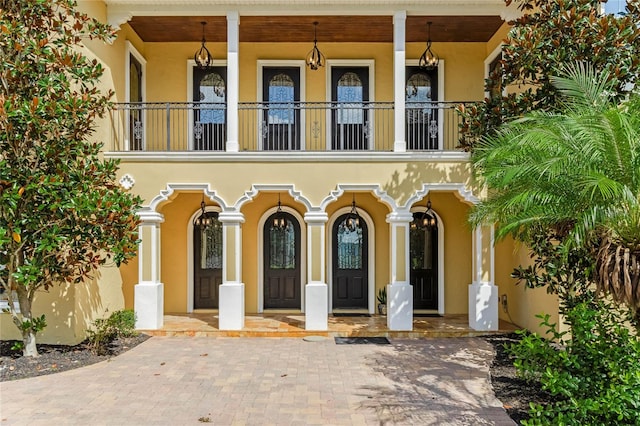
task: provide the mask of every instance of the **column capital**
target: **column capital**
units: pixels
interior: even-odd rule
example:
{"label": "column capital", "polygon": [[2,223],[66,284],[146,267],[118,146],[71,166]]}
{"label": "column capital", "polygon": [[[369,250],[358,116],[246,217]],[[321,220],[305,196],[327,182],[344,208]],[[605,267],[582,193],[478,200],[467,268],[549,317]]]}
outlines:
{"label": "column capital", "polygon": [[240,212],[230,211],[226,212],[222,212],[218,214],[218,220],[223,223],[235,224],[240,224],[245,222],[244,214]]}
{"label": "column capital", "polygon": [[141,221],[140,225],[142,226],[163,223],[164,221],[164,216],[160,213],[155,211],[145,210],[141,210],[136,212],[136,216],[137,215]]}
{"label": "column capital", "polygon": [[390,213],[386,217],[386,222],[391,224],[395,223],[400,224],[405,224],[409,223],[413,221],[413,214],[408,211],[395,211]]}
{"label": "column capital", "polygon": [[405,21],[407,16],[406,10],[399,10],[394,12],[394,21]]}
{"label": "column capital", "polygon": [[304,214],[304,220],[307,224],[314,225],[319,225],[328,222],[328,214],[323,211],[309,211]]}

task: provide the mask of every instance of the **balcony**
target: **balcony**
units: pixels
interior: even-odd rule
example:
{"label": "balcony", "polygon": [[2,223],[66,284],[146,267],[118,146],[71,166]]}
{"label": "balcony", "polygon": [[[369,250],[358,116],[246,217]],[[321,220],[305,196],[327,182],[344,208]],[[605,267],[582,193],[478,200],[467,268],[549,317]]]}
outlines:
{"label": "balcony", "polygon": [[[334,102],[307,102],[273,103],[239,103],[237,119],[239,152],[271,151],[352,152],[389,152],[394,150],[394,103],[386,102],[342,103]],[[111,135],[105,149],[114,152],[218,152],[226,150],[229,117],[225,103],[183,102],[168,102],[164,103],[115,103],[109,112]],[[461,119],[455,108],[461,102],[407,102],[405,108],[405,139],[407,143],[407,151],[457,151]]]}

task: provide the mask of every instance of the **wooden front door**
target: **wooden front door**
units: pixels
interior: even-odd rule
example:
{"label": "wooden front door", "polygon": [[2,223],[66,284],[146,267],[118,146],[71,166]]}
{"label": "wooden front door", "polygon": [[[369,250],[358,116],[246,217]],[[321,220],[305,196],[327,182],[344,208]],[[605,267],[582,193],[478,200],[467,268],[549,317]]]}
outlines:
{"label": "wooden front door", "polygon": [[435,150],[439,148],[438,119],[439,111],[437,107],[437,69],[427,71],[416,66],[406,67],[405,113],[406,117],[405,122],[407,150]]}
{"label": "wooden front door", "polygon": [[193,127],[193,149],[198,150],[224,151],[226,143],[226,67],[211,67],[204,69],[193,67],[193,98],[194,102]]}
{"label": "wooden front door", "polygon": [[368,233],[366,223],[361,218],[359,227],[351,231],[346,225],[347,214],[338,217],[332,228],[333,242],[333,260],[333,276],[332,297],[333,309],[368,309]]}
{"label": "wooden front door", "polygon": [[299,150],[301,137],[300,130],[300,69],[296,67],[263,67],[263,101],[265,108],[263,113],[262,144],[262,150]]}
{"label": "wooden front door", "polygon": [[331,67],[332,93],[332,150],[369,150],[369,112],[366,105],[369,101],[369,67]]}
{"label": "wooden front door", "polygon": [[413,287],[413,299],[414,310],[438,310],[438,233],[436,227],[428,228],[421,227],[422,217],[422,213],[414,213],[414,219],[411,225],[410,232],[410,253],[411,257],[410,274],[410,283]]}
{"label": "wooden front door", "polygon": [[222,225],[218,220],[218,213],[214,212],[208,212],[206,213],[211,219],[212,224],[202,228],[194,226],[193,234],[194,252],[194,309],[217,309],[219,298],[219,287],[222,283]]}
{"label": "wooden front door", "polygon": [[272,215],[266,222],[263,229],[264,233],[264,309],[301,309],[301,283],[300,279],[301,269],[300,256],[301,252],[300,243],[301,239],[299,223],[290,213],[281,213],[285,216],[286,224],[283,230],[273,226],[276,214]]}

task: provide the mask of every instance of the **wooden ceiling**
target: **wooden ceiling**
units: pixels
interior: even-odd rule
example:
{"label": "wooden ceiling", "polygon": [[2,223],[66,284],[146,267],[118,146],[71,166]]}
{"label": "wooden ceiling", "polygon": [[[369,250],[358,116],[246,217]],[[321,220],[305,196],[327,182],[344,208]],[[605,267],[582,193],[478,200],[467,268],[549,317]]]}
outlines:
{"label": "wooden ceiling", "polygon": [[[393,42],[393,24],[391,16],[241,16],[240,21],[240,42],[264,42],[313,41],[313,21],[319,22],[317,29],[318,42]],[[187,42],[200,41],[202,37],[202,22],[206,22],[205,29],[205,37],[208,42],[226,42],[226,16],[135,16],[128,23],[144,42]],[[435,42],[487,42],[503,23],[499,16],[408,16],[406,23],[406,42],[425,42],[427,38],[427,22],[431,21],[431,39]]]}

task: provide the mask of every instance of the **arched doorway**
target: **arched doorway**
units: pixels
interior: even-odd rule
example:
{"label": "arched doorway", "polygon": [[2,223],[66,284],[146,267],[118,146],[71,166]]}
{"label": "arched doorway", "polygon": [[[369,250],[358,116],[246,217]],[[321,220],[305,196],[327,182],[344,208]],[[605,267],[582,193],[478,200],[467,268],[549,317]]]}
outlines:
{"label": "arched doorway", "polygon": [[[301,309],[301,228],[299,222],[292,214],[285,212],[276,212],[268,217],[263,228],[264,241],[263,254],[263,271],[264,275],[263,286],[263,303],[264,309]],[[284,227],[275,226],[274,220],[280,214],[285,220]]]}
{"label": "arched doorway", "polygon": [[410,227],[410,283],[413,287],[413,304],[414,310],[438,310],[439,299],[438,289],[439,285],[438,274],[439,265],[438,248],[439,243],[437,226],[424,226],[423,220],[425,215],[421,212],[413,212],[413,220]]}
{"label": "arched doorway", "polygon": [[193,226],[193,251],[194,255],[193,260],[194,281],[193,304],[194,309],[217,309],[219,306],[219,287],[222,283],[223,245],[222,223],[218,219],[218,212],[212,211],[205,212],[209,224],[203,227]]}
{"label": "arched doorway", "polygon": [[369,270],[368,226],[364,220],[359,220],[359,226],[354,228],[346,225],[350,215],[349,212],[338,217],[333,224],[332,229],[332,305],[333,309],[369,309]]}

